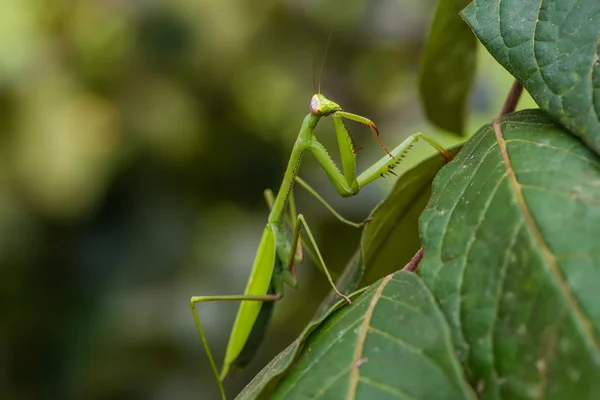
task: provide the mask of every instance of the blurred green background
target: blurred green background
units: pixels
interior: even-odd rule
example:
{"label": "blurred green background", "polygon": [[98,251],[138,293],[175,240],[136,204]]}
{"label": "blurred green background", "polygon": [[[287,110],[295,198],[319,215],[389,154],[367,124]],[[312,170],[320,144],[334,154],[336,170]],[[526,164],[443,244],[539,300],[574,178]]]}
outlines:
{"label": "blurred green background", "polygon": [[[329,31],[334,28],[321,80],[322,92],[348,110],[374,119],[390,149],[415,130],[430,133],[447,145],[459,141],[424,122],[417,91],[419,60],[435,5],[433,0],[320,1],[314,0],[86,0],[1,0],[0,15],[0,399],[151,399],[218,398],[217,388],[189,309],[189,296],[242,293],[268,211],[261,194],[265,188],[277,189],[289,154],[314,89]],[[277,305],[268,334],[256,360],[244,372],[232,373],[226,384],[230,394],[236,394],[266,362],[295,338],[329,288],[310,261],[299,267],[300,286]],[[329,268],[339,273],[356,248],[360,233],[337,222],[314,199],[297,189],[298,205],[316,234]],[[484,51],[478,51],[480,76],[473,92],[469,127],[473,130],[497,114],[512,80]],[[362,221],[392,186],[390,177],[370,186],[353,199],[340,199],[315,161],[306,156],[300,173],[349,219]],[[237,304],[210,304],[199,307],[209,341],[220,366]],[[365,126],[347,125],[360,147],[359,169],[384,155]],[[319,136],[335,157],[337,150],[330,120],[319,126]],[[407,166],[430,152],[425,146],[415,150]]]}

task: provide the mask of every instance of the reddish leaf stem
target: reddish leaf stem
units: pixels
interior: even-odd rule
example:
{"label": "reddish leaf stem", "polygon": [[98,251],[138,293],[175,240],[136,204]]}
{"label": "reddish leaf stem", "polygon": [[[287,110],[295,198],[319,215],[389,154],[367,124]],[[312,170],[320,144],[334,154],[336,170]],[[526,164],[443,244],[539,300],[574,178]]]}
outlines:
{"label": "reddish leaf stem", "polygon": [[408,263],[407,263],[403,269],[405,271],[411,272],[415,272],[417,269],[421,260],[422,260],[424,254],[424,250],[422,246]]}
{"label": "reddish leaf stem", "polygon": [[500,113],[498,119],[509,113],[515,111],[517,105],[519,100],[522,93],[523,87],[517,80],[515,80],[508,94],[504,104]]}

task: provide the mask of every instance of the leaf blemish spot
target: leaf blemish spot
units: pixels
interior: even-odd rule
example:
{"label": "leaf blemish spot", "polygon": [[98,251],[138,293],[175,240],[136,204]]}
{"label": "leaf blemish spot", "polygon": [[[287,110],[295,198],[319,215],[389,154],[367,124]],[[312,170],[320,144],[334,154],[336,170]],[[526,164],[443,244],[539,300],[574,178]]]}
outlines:
{"label": "leaf blemish spot", "polygon": [[362,358],[356,361],[355,365],[357,366],[355,367],[359,367],[368,362],[368,358],[367,357],[363,357],[365,358]]}

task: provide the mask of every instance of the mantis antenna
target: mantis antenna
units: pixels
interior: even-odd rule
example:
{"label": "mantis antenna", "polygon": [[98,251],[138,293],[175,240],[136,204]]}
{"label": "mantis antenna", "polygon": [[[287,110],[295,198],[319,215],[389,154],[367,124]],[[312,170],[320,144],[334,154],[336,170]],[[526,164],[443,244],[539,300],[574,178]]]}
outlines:
{"label": "mantis antenna", "polygon": [[328,50],[332,35],[333,29],[333,25],[330,29],[323,56],[320,68],[319,75],[319,82],[317,94],[321,94],[321,84],[325,62]]}

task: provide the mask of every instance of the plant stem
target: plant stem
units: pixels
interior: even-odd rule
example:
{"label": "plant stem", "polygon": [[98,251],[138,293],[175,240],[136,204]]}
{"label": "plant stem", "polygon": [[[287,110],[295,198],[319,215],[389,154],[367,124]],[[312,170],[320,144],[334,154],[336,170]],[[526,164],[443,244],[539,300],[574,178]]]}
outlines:
{"label": "plant stem", "polygon": [[508,94],[504,104],[498,118],[500,118],[509,113],[513,112],[515,109],[522,93],[523,87],[517,80],[515,80]]}
{"label": "plant stem", "polygon": [[422,246],[413,257],[405,266],[402,270],[410,272],[415,272],[417,269],[421,260],[422,260],[424,254],[424,250]]}

